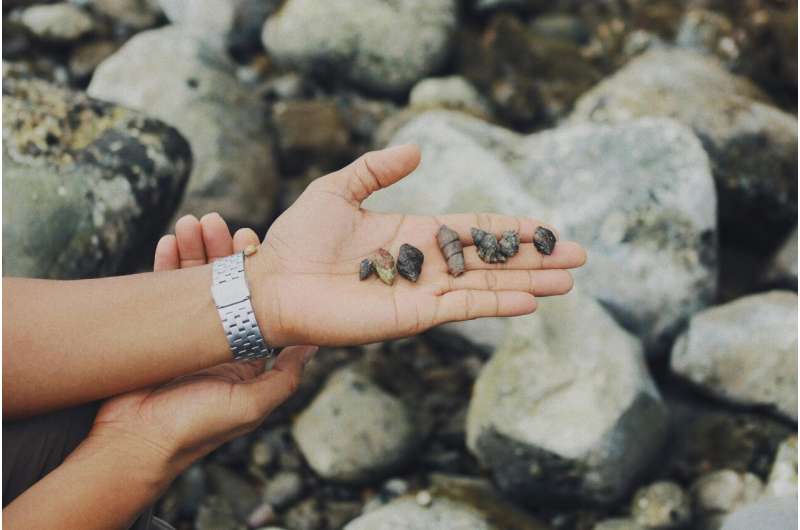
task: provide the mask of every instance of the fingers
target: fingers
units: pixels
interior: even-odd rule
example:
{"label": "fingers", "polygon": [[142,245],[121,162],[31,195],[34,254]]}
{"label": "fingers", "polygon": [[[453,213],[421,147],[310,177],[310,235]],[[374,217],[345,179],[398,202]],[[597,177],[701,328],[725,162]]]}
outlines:
{"label": "fingers", "polygon": [[203,265],[207,263],[207,260],[204,245],[202,229],[201,225],[197,218],[191,215],[182,216],[176,223],[175,230],[179,255],[179,262],[181,268]]}
{"label": "fingers", "polygon": [[253,244],[258,245],[260,241],[255,231],[249,228],[241,228],[233,235],[233,252],[241,252],[248,246]]}
{"label": "fingers", "polygon": [[284,349],[279,355],[272,369],[251,380],[236,385],[235,390],[239,395],[238,399],[242,400],[242,406],[247,408],[258,422],[262,419],[294,393],[299,385],[304,366],[317,350],[317,346],[292,346]]}
{"label": "fingers", "polygon": [[418,146],[407,144],[376,151],[368,152],[344,168],[319,179],[314,183],[315,187],[325,186],[331,191],[344,197],[357,206],[371,194],[380,189],[390,186],[412,172],[419,164],[421,155]]}
{"label": "fingers", "polygon": [[582,246],[572,241],[559,241],[550,256],[544,255],[537,251],[532,243],[521,244],[519,252],[504,263],[489,264],[480,259],[477,254],[477,248],[473,246],[463,247],[466,270],[479,270],[483,269],[502,270],[516,270],[531,269],[535,270],[546,269],[567,269],[581,267],[586,261],[586,253]]}
{"label": "fingers", "polygon": [[532,294],[518,291],[492,291],[463,289],[450,292],[440,296],[436,325],[448,322],[467,320],[485,317],[509,317],[525,315],[534,312],[537,306],[535,298]]}
{"label": "fingers", "polygon": [[180,263],[177,242],[175,235],[170,234],[162,237],[159,241],[156,248],[154,258],[154,264],[153,268],[155,272],[179,269]]}
{"label": "fingers", "polygon": [[564,270],[557,269],[553,270],[475,270],[469,271],[456,278],[448,278],[444,293],[462,290],[499,291],[519,291],[539,296],[552,296],[564,294],[570,291],[574,284],[571,274]]}
{"label": "fingers", "polygon": [[210,213],[203,216],[200,220],[202,239],[205,249],[205,256],[210,263],[219,258],[231,255],[233,252],[233,241],[228,226],[222,217],[217,213]]}
{"label": "fingers", "polygon": [[437,216],[438,223],[446,225],[458,233],[463,245],[472,245],[473,241],[470,228],[476,227],[500,237],[505,230],[515,230],[519,232],[521,243],[532,243],[535,229],[542,225],[554,232],[560,240],[560,235],[554,227],[537,219],[526,217],[486,213],[466,213],[462,214],[453,214]]}

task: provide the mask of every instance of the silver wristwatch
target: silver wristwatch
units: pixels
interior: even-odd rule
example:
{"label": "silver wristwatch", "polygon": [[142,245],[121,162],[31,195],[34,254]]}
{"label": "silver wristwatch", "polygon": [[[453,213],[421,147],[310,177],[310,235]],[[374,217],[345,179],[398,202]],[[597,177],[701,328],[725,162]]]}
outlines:
{"label": "silver wristwatch", "polygon": [[233,355],[234,360],[251,360],[275,355],[276,349],[269,346],[266,342],[259,328],[250,299],[250,291],[245,278],[245,252],[241,252],[216,260],[213,264],[212,296],[220,316],[225,333]]}

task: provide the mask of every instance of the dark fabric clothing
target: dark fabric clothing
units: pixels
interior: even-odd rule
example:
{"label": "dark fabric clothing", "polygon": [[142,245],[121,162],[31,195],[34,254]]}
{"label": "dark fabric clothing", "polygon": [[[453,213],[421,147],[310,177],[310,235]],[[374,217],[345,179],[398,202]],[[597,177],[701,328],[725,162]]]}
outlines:
{"label": "dark fabric clothing", "polygon": [[[16,421],[3,421],[3,482],[2,503],[4,507],[59,465],[79,444],[87,435],[92,425],[98,406],[96,402]],[[149,507],[131,526],[131,530],[174,530],[172,526],[153,516],[153,508]]]}

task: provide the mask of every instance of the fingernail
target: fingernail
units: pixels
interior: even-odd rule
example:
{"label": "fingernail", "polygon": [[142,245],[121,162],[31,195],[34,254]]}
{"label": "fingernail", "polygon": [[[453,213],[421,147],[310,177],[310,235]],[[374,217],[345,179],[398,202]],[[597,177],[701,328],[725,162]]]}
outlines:
{"label": "fingernail", "polygon": [[308,346],[305,351],[303,355],[303,364],[306,365],[314,356],[318,350],[318,346]]}

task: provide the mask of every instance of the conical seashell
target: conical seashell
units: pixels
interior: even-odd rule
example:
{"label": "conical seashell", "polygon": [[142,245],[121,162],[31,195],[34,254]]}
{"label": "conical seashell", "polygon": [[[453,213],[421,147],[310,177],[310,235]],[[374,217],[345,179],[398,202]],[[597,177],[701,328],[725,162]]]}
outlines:
{"label": "conical seashell", "polygon": [[422,266],[424,259],[424,254],[417,248],[409,244],[403,244],[399,250],[397,261],[397,270],[400,275],[412,282],[416,282],[420,275]]}
{"label": "conical seashell", "polygon": [[397,272],[394,259],[390,253],[384,249],[379,249],[377,253],[372,260],[373,265],[378,276],[385,284],[392,285],[396,276]]}
{"label": "conical seashell", "polygon": [[506,262],[506,256],[500,252],[498,242],[495,236],[488,232],[472,227],[471,232],[477,251],[479,257],[486,263]]}
{"label": "conical seashell", "polygon": [[437,232],[437,242],[442,252],[448,267],[450,274],[457,277],[465,271],[465,262],[463,252],[463,248],[458,233],[443,224]]}
{"label": "conical seashell", "polygon": [[546,255],[550,255],[552,253],[557,241],[556,237],[552,231],[539,225],[534,234],[533,241],[534,245],[539,252]]}

